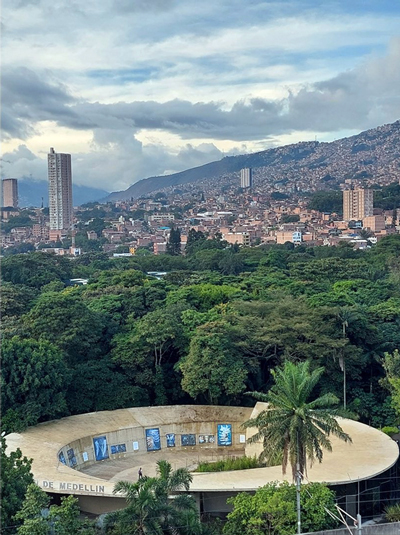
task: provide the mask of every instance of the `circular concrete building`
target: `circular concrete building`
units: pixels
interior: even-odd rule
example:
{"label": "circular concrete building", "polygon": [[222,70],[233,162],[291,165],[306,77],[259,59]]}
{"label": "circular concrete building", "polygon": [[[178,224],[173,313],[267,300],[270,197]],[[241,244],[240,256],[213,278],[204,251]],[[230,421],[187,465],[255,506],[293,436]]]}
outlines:
{"label": "circular concrete building", "polygon": [[[81,510],[98,514],[125,507],[125,498],[113,495],[114,484],[120,480],[136,481],[140,466],[144,475],[155,476],[156,460],[167,459],[174,469],[184,466],[190,470],[195,468],[199,461],[220,459],[228,456],[257,455],[261,450],[261,444],[246,444],[247,440],[255,430],[243,430],[241,424],[265,408],[264,404],[258,402],[255,408],[211,406],[179,406],[141,407],[77,415],[41,424],[20,434],[14,433],[6,436],[9,450],[20,448],[25,456],[33,459],[32,470],[37,484],[46,492],[63,495],[72,494],[79,498]],[[360,508],[360,497],[374,493],[374,503],[382,501],[383,493],[390,492],[390,486],[399,452],[397,443],[380,431],[355,421],[341,419],[342,429],[352,437],[352,443],[345,443],[332,436],[332,452],[325,452],[323,461],[308,468],[308,481],[323,482],[335,489],[341,498],[341,503],[351,514]],[[253,492],[270,481],[292,480],[290,474],[284,477],[280,466],[214,473],[194,473],[190,492],[197,500],[201,511],[213,514],[224,514],[230,510],[225,500],[241,491]]]}

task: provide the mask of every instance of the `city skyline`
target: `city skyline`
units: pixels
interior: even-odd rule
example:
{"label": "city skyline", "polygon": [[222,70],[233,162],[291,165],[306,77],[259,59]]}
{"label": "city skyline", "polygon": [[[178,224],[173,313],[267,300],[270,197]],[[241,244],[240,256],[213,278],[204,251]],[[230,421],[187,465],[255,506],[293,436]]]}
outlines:
{"label": "city skyline", "polygon": [[43,1],[21,0],[17,6],[6,1],[3,7],[4,28],[3,103],[3,176],[46,178],[46,149],[53,144],[74,155],[76,184],[96,185],[107,190],[124,189],[141,178],[175,172],[219,159],[225,155],[258,151],[274,146],[315,139],[327,141],[396,120],[400,115],[398,84],[400,77],[400,8],[390,2],[319,2],[274,2],[255,0],[245,5],[240,2],[203,3],[200,7],[189,1],[135,3],[134,7],[121,0],[102,3],[88,2],[74,10],[62,0],[57,0],[49,11]]}

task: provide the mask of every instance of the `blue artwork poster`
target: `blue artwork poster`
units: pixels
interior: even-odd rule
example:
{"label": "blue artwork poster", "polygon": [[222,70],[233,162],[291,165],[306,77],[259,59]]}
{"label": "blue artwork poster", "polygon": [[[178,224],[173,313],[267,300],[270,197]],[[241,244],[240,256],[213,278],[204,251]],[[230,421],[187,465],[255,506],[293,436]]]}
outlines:
{"label": "blue artwork poster", "polygon": [[106,436],[101,436],[99,437],[93,438],[94,449],[95,457],[96,461],[100,461],[109,458],[107,440]]}
{"label": "blue artwork poster", "polygon": [[221,446],[228,446],[232,445],[232,425],[230,424],[218,424],[217,429],[218,445]]}
{"label": "blue artwork poster", "polygon": [[166,440],[167,446],[168,448],[173,447],[175,447],[175,433],[168,433],[170,434],[166,434]]}
{"label": "blue artwork poster", "polygon": [[181,445],[184,446],[195,446],[196,444],[196,435],[194,434],[182,434],[181,437]]}
{"label": "blue artwork poster", "polygon": [[71,448],[67,450],[67,454],[69,462],[69,464],[71,467],[75,467],[77,464],[77,462],[75,454],[73,448]]}
{"label": "blue artwork poster", "polygon": [[125,453],[126,451],[126,444],[120,444],[116,445],[111,445],[110,450],[111,450],[111,454]]}
{"label": "blue artwork poster", "polygon": [[161,445],[160,434],[159,428],[153,428],[151,429],[146,429],[146,441],[147,451],[156,451],[161,449]]}

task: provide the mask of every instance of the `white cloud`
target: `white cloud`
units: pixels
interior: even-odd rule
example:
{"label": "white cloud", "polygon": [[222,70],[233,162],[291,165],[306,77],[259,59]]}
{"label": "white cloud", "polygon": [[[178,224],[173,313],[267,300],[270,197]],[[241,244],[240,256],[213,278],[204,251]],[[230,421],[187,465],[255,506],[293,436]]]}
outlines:
{"label": "white cloud", "polygon": [[47,180],[47,160],[39,157],[30,151],[26,145],[19,145],[15,150],[3,153],[2,160],[2,177],[19,178],[30,177],[34,180]]}
{"label": "white cloud", "polygon": [[[3,173],[46,175],[45,155],[50,146],[74,155],[74,178],[79,183],[113,189],[124,189],[138,179],[199,165],[219,158],[223,151],[257,150],[288,141],[294,142],[317,134],[325,139],[336,137],[340,132],[360,130],[399,119],[400,45],[400,12],[374,5],[374,12],[363,2],[352,2],[351,10],[343,0],[332,2],[309,1],[227,0],[198,2],[194,0],[86,0],[55,0],[50,4],[43,0],[4,0],[2,125],[6,140],[2,148],[14,158],[14,164],[3,164]],[[25,145],[35,157],[28,157],[19,146]]]}

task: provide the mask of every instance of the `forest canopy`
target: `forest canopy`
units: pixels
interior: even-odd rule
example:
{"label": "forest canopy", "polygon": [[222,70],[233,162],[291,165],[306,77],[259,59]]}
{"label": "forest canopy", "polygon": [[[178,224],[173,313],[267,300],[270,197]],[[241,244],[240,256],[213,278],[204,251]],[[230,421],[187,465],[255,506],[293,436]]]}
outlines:
{"label": "forest canopy", "polygon": [[[347,406],[362,421],[377,427],[396,425],[398,403],[393,401],[395,379],[392,368],[389,382],[384,364],[385,354],[393,354],[400,346],[400,235],[385,237],[371,250],[357,252],[350,247],[289,247],[276,245],[253,248],[227,247],[220,239],[206,240],[193,232],[189,253],[185,255],[141,256],[111,259],[100,253],[92,253],[70,260],[39,252],[11,256],[4,259],[2,274],[3,360],[2,379],[10,384],[1,390],[6,432],[52,418],[85,412],[135,406],[188,403],[252,405],[248,391],[267,392],[272,383],[271,370],[289,360],[295,362],[309,360],[312,368],[323,366],[325,371],[315,391],[315,397],[331,390],[343,402],[343,358],[346,364]],[[86,286],[70,286],[70,278],[88,277]],[[147,273],[161,269],[168,274],[160,280]],[[20,379],[31,376],[32,387]]]}

